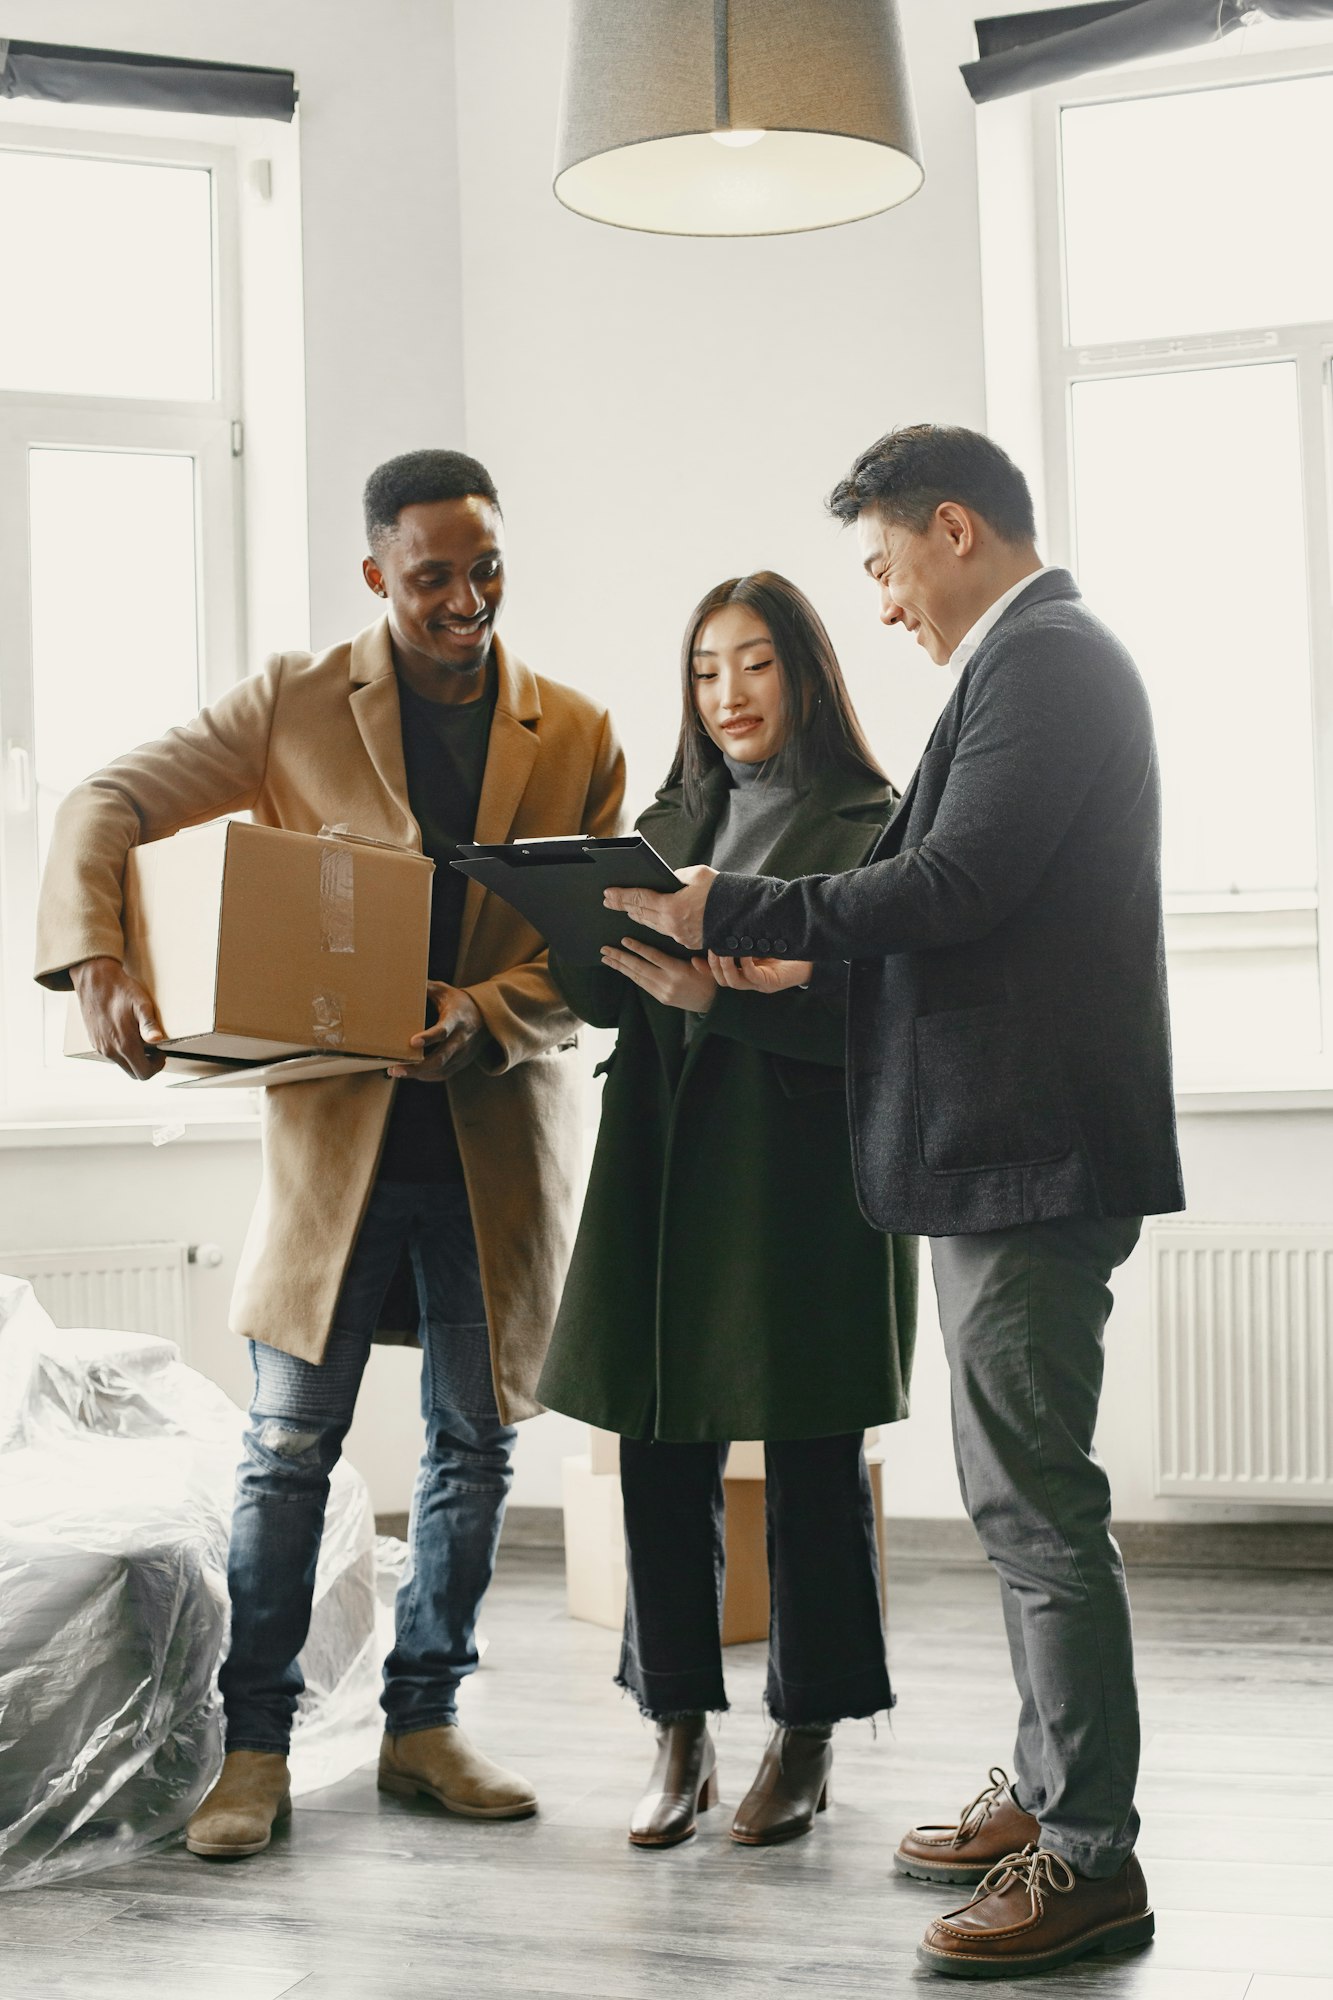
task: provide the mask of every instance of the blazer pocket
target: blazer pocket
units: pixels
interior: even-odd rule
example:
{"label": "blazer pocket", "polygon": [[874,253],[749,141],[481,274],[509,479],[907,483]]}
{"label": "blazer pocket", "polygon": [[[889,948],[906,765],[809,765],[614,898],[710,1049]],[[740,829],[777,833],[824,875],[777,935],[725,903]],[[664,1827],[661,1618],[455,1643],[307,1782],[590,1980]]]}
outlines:
{"label": "blazer pocket", "polygon": [[928,1170],[947,1172],[1028,1165],[1060,1158],[1071,1149],[1071,1126],[1053,1023],[1045,1009],[1001,1004],[918,1016],[914,1022],[915,1104],[920,1155]]}
{"label": "blazer pocket", "polygon": [[775,1054],[771,1054],[769,1059],[780,1087],[787,1098],[792,1099],[805,1098],[822,1092],[841,1091],[845,1088],[845,1070],[841,1065],[821,1064]]}

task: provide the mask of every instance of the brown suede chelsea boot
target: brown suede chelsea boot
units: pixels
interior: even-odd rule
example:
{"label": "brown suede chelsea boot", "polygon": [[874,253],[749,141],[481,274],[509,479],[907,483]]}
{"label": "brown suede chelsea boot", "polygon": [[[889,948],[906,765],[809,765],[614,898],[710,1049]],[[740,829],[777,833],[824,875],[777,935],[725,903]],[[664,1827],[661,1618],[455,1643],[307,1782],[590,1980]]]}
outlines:
{"label": "brown suede chelsea boot", "polygon": [[1038,1822],[1018,1805],[1005,1771],[994,1766],[989,1773],[989,1783],[953,1823],[914,1826],[905,1834],[894,1856],[894,1868],[914,1879],[961,1886],[977,1884],[1000,1859],[1041,1841]]}
{"label": "brown suede chelsea boot", "polygon": [[1111,1877],[1095,1879],[1077,1875],[1060,1856],[1049,1850],[1032,1847],[996,1863],[965,1907],[931,1923],[917,1952],[918,1963],[934,1973],[949,1977],[1012,1979],[1063,1965],[1086,1955],[1115,1953],[1146,1945],[1154,1935],[1154,1918],[1141,1869],[1133,1854]]}
{"label": "brown suede chelsea boot", "polygon": [[291,1807],[287,1758],[277,1753],[239,1750],[227,1753],[218,1780],[187,1823],[185,1834],[187,1850],[197,1855],[215,1859],[238,1858],[257,1853],[269,1847],[274,1821],[289,1815]]}
{"label": "brown suede chelsea boot", "polygon": [[456,1815],[480,1819],[511,1819],[529,1817],[537,1811],[537,1797],[528,1781],[492,1761],[472,1744],[457,1724],[433,1727],[399,1735],[385,1734],[381,1744],[377,1782],[379,1791],[406,1797],[425,1795]]}

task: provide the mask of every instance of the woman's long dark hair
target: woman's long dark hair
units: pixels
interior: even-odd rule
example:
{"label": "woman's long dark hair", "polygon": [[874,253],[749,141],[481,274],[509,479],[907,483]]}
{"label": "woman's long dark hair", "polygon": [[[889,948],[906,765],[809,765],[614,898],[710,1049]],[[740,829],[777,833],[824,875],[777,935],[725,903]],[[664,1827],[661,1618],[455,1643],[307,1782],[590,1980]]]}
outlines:
{"label": "woman's long dark hair", "polygon": [[731,603],[743,604],[764,621],[772,640],[782,688],[782,715],[786,726],[784,744],[773,760],[774,780],[803,789],[819,771],[832,766],[874,782],[889,783],[872,753],[850,701],[833,645],[821,618],[803,592],[779,573],[763,571],[719,583],[702,598],[687,622],[681,651],[682,719],[680,738],[666,786],[682,786],[685,810],[694,819],[703,816],[704,782],[724,756],[705,731],[695,702],[693,658],[702,627],[715,612]]}

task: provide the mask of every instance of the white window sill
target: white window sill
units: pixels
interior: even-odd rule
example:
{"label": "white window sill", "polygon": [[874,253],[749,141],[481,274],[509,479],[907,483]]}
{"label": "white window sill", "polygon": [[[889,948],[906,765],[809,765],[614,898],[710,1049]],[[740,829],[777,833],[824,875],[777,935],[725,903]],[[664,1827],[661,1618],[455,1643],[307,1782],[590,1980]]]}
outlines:
{"label": "white window sill", "polygon": [[1178,1116],[1292,1113],[1333,1110],[1333,1082],[1325,1078],[1296,1083],[1180,1087],[1175,1091]]}
{"label": "white window sill", "polygon": [[[35,1148],[132,1147],[156,1144],[257,1143],[261,1124],[257,1111],[247,1116],[198,1119],[179,1124],[163,1116],[133,1119],[60,1119],[0,1122],[0,1152]],[[1301,1084],[1183,1087],[1175,1094],[1179,1117],[1227,1115],[1333,1112],[1333,1081],[1314,1080]],[[154,1138],[165,1131],[170,1138]]]}
{"label": "white window sill", "polygon": [[0,1151],[59,1147],[122,1146],[231,1142],[258,1142],[260,1123],[257,1112],[247,1116],[176,1121],[164,1116],[134,1119],[54,1119],[0,1123]]}

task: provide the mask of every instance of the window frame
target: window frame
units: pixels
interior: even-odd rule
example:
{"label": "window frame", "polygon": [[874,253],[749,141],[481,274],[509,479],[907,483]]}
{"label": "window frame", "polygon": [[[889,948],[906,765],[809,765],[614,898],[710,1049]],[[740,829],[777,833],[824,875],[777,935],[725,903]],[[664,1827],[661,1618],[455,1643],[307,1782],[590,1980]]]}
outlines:
{"label": "window frame", "polygon": [[[112,1078],[81,1062],[53,1076],[41,1060],[46,997],[32,980],[31,951],[38,887],[38,843],[29,572],[28,449],[43,446],[189,455],[195,463],[195,527],[200,675],[197,702],[209,702],[236,682],[245,644],[241,454],[243,438],[238,166],[233,147],[153,134],[5,121],[0,124],[0,149],[203,169],[210,174],[213,299],[213,395],[196,401],[0,390],[0,513],[19,526],[0,546],[0,626],[7,638],[0,650],[0,930],[5,975],[0,987],[0,1119],[23,1124],[107,1119],[125,1106]],[[137,1118],[157,1126],[181,1121],[179,1095],[169,1105],[156,1085],[137,1108]],[[236,1118],[236,1108],[203,1100],[189,1102],[190,1121]]]}
{"label": "window frame", "polygon": [[1040,420],[1047,542],[1051,560],[1075,568],[1072,394],[1079,382],[1289,360],[1296,369],[1306,541],[1307,611],[1310,645],[1314,805],[1316,818],[1316,893],[1209,895],[1172,892],[1165,899],[1168,954],[1313,949],[1317,955],[1322,1049],[1303,1068],[1333,1079],[1333,320],[1292,325],[1264,324],[1132,342],[1073,345],[1068,338],[1060,123],[1065,109],[1333,73],[1333,48],[1327,44],[1239,55],[1215,51],[1194,61],[1155,64],[1098,75],[1032,94],[1025,144],[1030,147],[1037,381],[1034,400]]}

